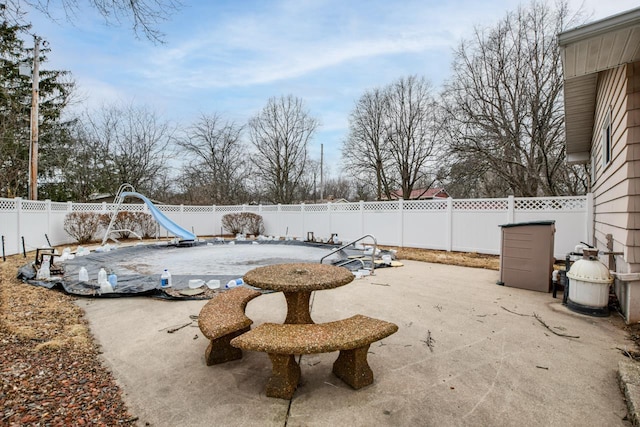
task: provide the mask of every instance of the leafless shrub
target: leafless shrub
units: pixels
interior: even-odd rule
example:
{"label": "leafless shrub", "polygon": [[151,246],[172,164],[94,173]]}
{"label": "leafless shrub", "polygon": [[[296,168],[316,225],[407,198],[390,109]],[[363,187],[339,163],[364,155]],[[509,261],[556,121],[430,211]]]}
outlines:
{"label": "leafless shrub", "polygon": [[90,242],[101,224],[101,215],[93,212],[73,212],[65,215],[64,226],[64,230],[79,243],[82,244]]}
{"label": "leafless shrub", "polygon": [[[140,228],[137,213],[125,211],[119,211],[112,225],[112,230],[119,230],[116,234],[118,238],[126,239],[131,237],[131,231],[137,232]],[[100,217],[100,222],[105,231],[111,220],[112,216],[109,214],[102,214]]]}
{"label": "leafless shrub", "polygon": [[149,238],[156,237],[158,229],[157,223],[151,214],[140,212],[134,213],[136,225],[136,230],[141,236],[141,237],[146,239]]}
{"label": "leafless shrub", "polygon": [[244,223],[240,213],[231,213],[229,214],[225,214],[222,218],[222,225],[225,230],[232,234],[237,234],[242,233],[244,227]]}
{"label": "leafless shrub", "polygon": [[249,212],[243,212],[241,213],[233,213],[224,215],[222,219],[222,224],[225,230],[232,234],[237,234],[241,233],[257,235],[263,234],[265,230],[263,219],[260,215]]}
{"label": "leafless shrub", "polygon": [[249,212],[245,212],[241,214],[244,218],[245,224],[244,230],[247,234],[251,234],[255,236],[261,235],[265,232],[264,222],[262,216],[254,213]]}
{"label": "leafless shrub", "polygon": [[[113,229],[118,230],[127,229],[139,234],[143,238],[152,238],[157,236],[158,230],[158,225],[152,215],[144,212],[133,212],[123,211],[118,213],[118,215],[112,226]],[[105,230],[108,226],[111,220],[111,215],[107,214],[103,214],[101,217],[101,224]],[[129,238],[131,233],[126,231],[122,231],[117,233],[119,238]]]}

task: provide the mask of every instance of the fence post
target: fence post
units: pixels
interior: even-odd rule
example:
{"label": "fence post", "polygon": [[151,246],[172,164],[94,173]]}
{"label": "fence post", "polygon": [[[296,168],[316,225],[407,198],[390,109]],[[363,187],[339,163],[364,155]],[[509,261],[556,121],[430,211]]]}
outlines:
{"label": "fence post", "polygon": [[47,232],[47,236],[52,236],[51,227],[51,201],[52,200],[49,199],[45,200],[47,216],[47,228],[46,226]]}
{"label": "fence post", "polygon": [[453,247],[453,226],[454,228],[453,221],[453,200],[451,197],[447,197],[446,220],[446,250],[451,252]]}
{"label": "fence post", "polygon": [[[187,228],[186,226],[187,224],[185,220],[184,211],[184,205],[182,204],[180,204],[179,216],[180,224],[183,226],[181,227]],[[195,232],[195,228],[193,231]]]}
{"label": "fence post", "polygon": [[404,213],[403,215],[404,200],[400,197],[397,202],[398,206],[399,221],[399,247],[404,247],[403,243],[404,241],[403,236],[404,238]]}
{"label": "fence post", "polygon": [[360,206],[360,219],[361,231],[359,235],[363,235],[365,234],[364,213],[364,201],[360,200],[359,204]]}
{"label": "fence post", "polygon": [[594,237],[595,222],[594,219],[594,209],[595,207],[594,202],[594,198],[593,193],[586,193],[586,231],[587,241],[590,244],[595,246],[596,244]]}
{"label": "fence post", "polygon": [[301,203],[301,233],[302,237],[304,237],[305,223],[305,204],[303,203]]}
{"label": "fence post", "polygon": [[[264,217],[263,212],[262,204],[259,204],[258,207],[258,214],[262,217],[264,228],[264,234],[267,235],[268,235],[268,233],[266,227],[266,222]],[[256,237],[258,237],[257,235]]]}
{"label": "fence post", "polygon": [[21,228],[22,206],[22,198],[18,197],[15,198],[16,204],[16,228],[17,232],[16,241],[16,253],[21,253],[21,238],[22,232]]}
{"label": "fence post", "polygon": [[281,203],[278,203],[277,208],[277,213],[278,211],[277,218],[278,218],[277,225],[277,236],[279,237],[282,233],[281,234],[282,228],[282,222]]}
{"label": "fence post", "polygon": [[218,222],[216,218],[216,205],[211,205],[211,235],[214,236],[216,235],[216,230],[218,227]]}
{"label": "fence post", "polygon": [[330,236],[333,231],[332,228],[332,212],[331,214],[332,208],[332,203],[330,202],[327,203],[328,223],[328,233]]}
{"label": "fence post", "polygon": [[515,200],[513,195],[509,195],[507,201],[508,201],[507,214],[507,223],[510,224],[515,222]]}

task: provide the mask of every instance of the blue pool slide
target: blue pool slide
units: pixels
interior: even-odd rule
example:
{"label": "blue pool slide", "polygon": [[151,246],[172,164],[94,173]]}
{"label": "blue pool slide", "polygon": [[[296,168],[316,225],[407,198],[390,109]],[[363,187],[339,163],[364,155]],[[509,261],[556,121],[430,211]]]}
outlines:
{"label": "blue pool slide", "polygon": [[153,217],[158,223],[162,227],[172,234],[185,240],[196,240],[196,235],[181,227],[170,219],[163,213],[145,196],[136,192],[123,192],[120,195],[123,199],[128,196],[136,197],[144,201]]}

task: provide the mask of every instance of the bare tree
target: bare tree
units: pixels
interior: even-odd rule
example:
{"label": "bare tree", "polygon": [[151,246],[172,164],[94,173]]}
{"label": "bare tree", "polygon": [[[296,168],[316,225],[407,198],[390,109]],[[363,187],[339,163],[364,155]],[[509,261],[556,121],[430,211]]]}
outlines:
{"label": "bare tree", "polygon": [[372,179],[375,183],[376,199],[391,198],[391,193],[399,189],[403,198],[408,198],[414,188],[418,185],[428,188],[434,180],[435,173],[433,161],[436,157],[437,142],[440,126],[436,117],[437,109],[435,101],[431,93],[431,85],[426,79],[415,76],[410,76],[405,78],[401,78],[384,88],[366,92],[360,99],[350,117],[350,128],[349,135],[343,146],[342,154],[348,169],[355,178],[361,180]]}
{"label": "bare tree", "polygon": [[353,188],[354,181],[342,176],[335,178],[328,178],[324,184],[324,193],[329,200],[334,199],[344,199],[349,200],[353,199],[355,192]]}
{"label": "bare tree", "polygon": [[307,202],[310,201],[316,202],[318,200],[320,193],[320,162],[311,158],[307,158],[306,164],[298,185],[294,198],[299,201]]}
{"label": "bare tree", "polygon": [[206,199],[198,202],[213,204],[226,204],[241,203],[247,200],[243,185],[246,167],[246,149],[241,141],[242,127],[232,122],[224,122],[218,114],[208,116],[202,115],[198,121],[186,131],[185,135],[178,139],[178,144],[187,154],[191,160],[187,167],[191,171],[185,171],[189,176],[187,182],[190,187],[199,187]]}
{"label": "bare tree", "polygon": [[403,198],[408,199],[417,184],[421,184],[425,192],[435,179],[434,167],[433,163],[439,131],[439,126],[436,119],[436,104],[431,94],[431,84],[423,78],[411,76],[397,80],[387,90],[388,103],[387,122],[385,136],[388,148],[393,158],[392,164],[398,179]]}
{"label": "bare tree", "polygon": [[[453,65],[454,75],[445,90],[446,119],[451,155],[459,170],[473,171],[478,175],[503,181],[515,196],[533,196],[567,194],[586,191],[574,185],[581,180],[568,178],[565,162],[562,88],[563,84],[559,50],[555,36],[569,25],[575,25],[570,20],[566,1],[560,2],[554,10],[543,2],[534,1],[527,7],[521,7],[515,12],[511,12],[492,29],[475,29],[473,39],[464,41],[456,51]],[[583,172],[577,168],[570,173],[579,176]]]}
{"label": "bare tree", "polygon": [[392,190],[390,179],[387,175],[392,157],[385,143],[385,137],[387,125],[386,116],[388,109],[388,97],[384,91],[377,88],[366,92],[359,99],[350,115],[348,136],[342,147],[342,154],[346,169],[357,179],[369,180],[370,176],[375,183],[375,189],[377,200],[381,199],[383,195],[390,199]]}
{"label": "bare tree", "polygon": [[165,178],[170,172],[171,145],[174,129],[155,112],[145,107],[111,105],[84,115],[82,120],[86,137],[103,163],[95,165],[103,171],[102,178],[106,181],[102,187],[114,192],[121,183],[129,183],[138,190],[153,196],[158,192],[167,192],[162,184],[167,182]]}
{"label": "bare tree", "polygon": [[490,170],[486,166],[481,160],[470,158],[464,163],[455,161],[450,164],[443,162],[439,175],[446,178],[443,185],[452,198],[499,198],[509,194],[509,187],[503,180]]}
{"label": "bare tree", "polygon": [[117,25],[127,21],[136,35],[141,34],[148,39],[154,42],[162,42],[164,35],[158,28],[159,24],[167,20],[174,13],[181,9],[183,5],[181,0],[91,0],[84,2],[77,0],[7,0],[0,5],[0,13],[6,21],[23,24],[28,7],[33,8],[43,13],[51,19],[56,20],[59,12],[63,13],[67,21],[72,22],[82,17],[82,9],[86,4],[98,11],[108,25]]}
{"label": "bare tree", "polygon": [[248,124],[250,141],[255,150],[251,159],[255,167],[254,174],[260,178],[268,200],[274,203],[291,203],[295,201],[296,194],[304,174],[308,156],[307,147],[318,126],[318,121],[305,110],[302,99],[290,95],[277,98],[270,98],[267,104],[259,114],[249,120]]}

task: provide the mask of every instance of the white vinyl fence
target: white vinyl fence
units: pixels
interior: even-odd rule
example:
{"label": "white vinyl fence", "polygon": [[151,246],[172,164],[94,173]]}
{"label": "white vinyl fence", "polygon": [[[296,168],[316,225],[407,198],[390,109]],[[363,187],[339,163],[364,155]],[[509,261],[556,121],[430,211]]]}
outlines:
{"label": "white vinyl fence", "polygon": [[[157,205],[159,209],[176,223],[200,236],[218,235],[222,232],[221,219],[226,213],[253,212],[263,216],[267,235],[305,238],[308,232],[313,232],[316,238],[328,238],[335,232],[341,241],[348,242],[366,234],[374,234],[379,244],[386,245],[495,254],[500,254],[501,224],[555,220],[555,257],[562,258],[581,241],[591,243],[593,234],[593,199],[590,193],[585,196],[565,197],[483,199],[455,199],[284,205],[195,206],[178,205]],[[73,244],[74,240],[63,230],[64,217],[71,212],[92,212],[107,213],[115,210],[115,205],[106,203],[71,203],[0,198],[0,233],[3,237],[6,254],[22,253],[23,241],[27,251],[47,245],[47,237],[52,245]],[[143,204],[123,204],[121,210],[147,212],[147,207]],[[96,238],[102,238],[103,230],[97,232]]]}

